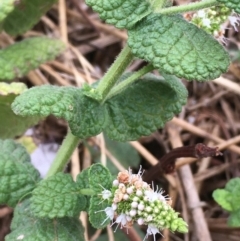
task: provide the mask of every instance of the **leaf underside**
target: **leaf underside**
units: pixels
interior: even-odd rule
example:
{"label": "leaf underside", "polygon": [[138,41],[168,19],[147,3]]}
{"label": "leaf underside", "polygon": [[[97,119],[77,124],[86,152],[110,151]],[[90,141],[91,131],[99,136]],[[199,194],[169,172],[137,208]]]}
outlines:
{"label": "leaf underside", "polygon": [[182,107],[186,102],[187,96],[187,92],[183,84],[176,77],[167,75],[158,78],[151,75],[148,76],[138,81],[120,94],[108,100],[104,104],[100,104],[96,101],[84,95],[81,89],[70,87],[65,87],[47,86],[35,87],[25,92],[21,95],[17,97],[12,105],[13,110],[17,115],[28,116],[33,116],[37,115],[44,117],[52,114],[59,118],[63,118],[68,121],[72,133],[82,139],[96,135],[104,131],[112,140],[124,141],[135,140],[142,136],[150,134],[157,129],[164,126],[166,122],[172,119],[174,115],[180,112]]}
{"label": "leaf underside", "polygon": [[40,19],[42,15],[43,15],[51,8],[53,4],[57,2],[57,0],[22,0],[18,1],[14,1],[15,5],[15,7],[13,11],[6,17],[3,23],[3,28],[8,34],[12,35],[16,35],[21,34],[32,28]]}
{"label": "leaf underside", "polygon": [[33,37],[35,38],[30,38],[14,44],[4,49],[0,49],[0,80],[8,81],[13,79],[22,77],[27,74],[31,70],[37,68],[41,64],[45,63],[45,62],[53,59],[62,52],[66,48],[62,41],[45,37]]}
{"label": "leaf underside", "polygon": [[92,7],[94,11],[98,12],[101,18],[102,19],[106,21],[107,23],[115,25],[118,28],[124,28],[128,29],[130,28],[137,22],[143,18],[147,15],[152,12],[151,6],[150,5],[148,1],[138,0],[107,0],[109,1],[101,0],[86,0],[86,4]]}
{"label": "leaf underside", "polygon": [[203,30],[192,24],[186,21],[179,15],[166,15],[153,14],[149,15],[138,23],[133,28],[128,31],[128,43],[134,55],[147,61],[153,64],[156,69],[157,67],[160,71],[190,80],[204,81],[214,79],[218,77],[223,73],[227,71],[230,62],[228,54],[222,46],[210,35]]}

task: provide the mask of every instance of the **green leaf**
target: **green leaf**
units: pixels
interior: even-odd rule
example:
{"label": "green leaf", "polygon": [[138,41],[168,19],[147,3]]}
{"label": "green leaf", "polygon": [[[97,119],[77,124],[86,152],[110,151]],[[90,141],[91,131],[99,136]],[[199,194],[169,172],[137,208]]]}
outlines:
{"label": "green leaf", "polygon": [[95,100],[91,98],[84,95],[81,89],[78,89],[75,99],[75,111],[74,119],[72,119],[69,123],[70,128],[73,134],[73,135],[77,136],[81,139],[85,139],[85,138],[97,135],[102,132],[102,130],[105,124],[106,124],[107,114],[106,110],[105,105],[101,105]]}
{"label": "green leaf", "polygon": [[27,74],[31,70],[35,69],[41,64],[53,59],[58,55],[65,49],[65,45],[60,40],[52,39],[45,37],[35,37],[33,38],[25,39],[4,49],[0,50],[0,80],[10,80],[21,77]]}
{"label": "green leaf", "polygon": [[240,13],[240,1],[238,0],[216,0],[221,3],[222,3],[227,7],[234,10],[236,13]]}
{"label": "green leaf", "polygon": [[89,168],[83,170],[77,175],[76,182],[76,183],[79,189],[83,189],[90,188],[89,181],[89,176],[88,174]]}
{"label": "green leaf", "polygon": [[166,73],[171,74],[191,80],[195,80],[202,81],[214,79],[218,77],[223,73],[227,71],[229,64],[229,56],[223,47],[210,35],[203,30],[192,24],[186,21],[180,15],[167,15],[151,14],[138,23],[133,28],[128,31],[129,36],[128,43],[134,55],[151,63],[157,68]]}
{"label": "green leaf", "polygon": [[89,215],[89,220],[91,224],[94,228],[101,229],[105,227],[110,223],[110,219],[108,218],[107,217],[105,211],[103,210],[109,206],[109,205],[107,201],[105,200],[99,199],[101,198],[97,195],[93,195],[90,200]]}
{"label": "green leaf", "polygon": [[104,189],[110,190],[110,189],[112,185],[112,178],[111,174],[107,168],[100,164],[95,164],[90,167],[88,172],[90,188],[94,190],[94,191],[99,194],[93,196],[92,195],[90,199],[89,216],[89,220],[93,227],[97,228],[98,229],[106,227],[109,223],[110,220],[108,219],[104,210],[105,208],[109,206],[108,201],[104,200],[101,198],[101,194]]}
{"label": "green leaf", "polygon": [[114,25],[118,28],[127,28],[127,29],[131,28],[134,24],[143,18],[147,15],[152,12],[150,1],[142,0],[111,0],[107,1],[103,0],[86,0],[86,3],[93,8],[93,10],[99,13],[100,17],[108,23]]}
{"label": "green leaf", "polygon": [[0,23],[6,18],[9,13],[13,10],[15,5],[14,2],[17,0],[1,0],[0,5]]}
{"label": "green leaf", "polygon": [[[89,189],[90,187],[89,183],[89,179],[88,174],[89,168],[82,170],[81,173],[80,173],[77,175],[76,184],[79,190],[84,189]],[[90,204],[90,200],[91,196],[85,196],[86,200],[86,206],[84,210],[88,212]]]}
{"label": "green leaf", "polygon": [[65,240],[74,241],[84,241],[84,230],[81,223],[80,224],[79,218],[71,218],[67,217],[55,219],[47,219],[49,218],[39,219],[33,215],[29,206],[30,203],[28,199],[22,203],[18,205],[14,212],[14,217],[12,222],[11,227],[12,232],[5,237],[5,241],[14,241],[18,240],[31,241],[67,241]]}
{"label": "green leaf", "polygon": [[14,1],[16,6],[14,10],[6,17],[4,23],[3,22],[3,27],[6,32],[11,35],[16,35],[21,34],[32,28],[39,20],[41,16],[45,14],[57,0],[34,0],[34,2],[31,0],[20,0],[18,4],[18,1]]}
{"label": "green leaf", "polygon": [[187,93],[186,89],[179,79],[173,76],[164,75],[164,77],[158,78],[148,74],[145,78],[141,79],[118,95],[108,100],[103,105],[84,95],[81,89],[70,87],[42,86],[31,88],[16,98],[12,105],[13,110],[17,115],[26,116],[38,116],[45,117],[52,114],[59,118],[63,118],[69,122],[70,129],[74,135],[82,139],[96,135],[103,131],[112,139],[120,141],[124,141],[135,140],[142,136],[150,134],[157,129],[164,126],[166,122],[172,119],[174,115],[180,112],[182,107],[186,102],[187,98]]}
{"label": "green leaf", "polygon": [[51,114],[59,118],[63,118],[68,121],[74,119],[74,114],[77,110],[74,108],[75,102],[74,96],[77,89],[73,87],[61,87],[49,85],[44,85],[42,86],[34,87],[23,93],[15,99],[12,105],[12,108],[15,114],[23,116],[37,116],[46,117]]}
{"label": "green leaf", "polygon": [[240,209],[240,178],[234,178],[230,180],[226,185],[225,189],[231,193],[232,194],[231,197],[231,203],[233,211]]}
{"label": "green leaf", "polygon": [[216,189],[213,193],[213,197],[216,202],[223,208],[228,211],[232,211],[233,209],[231,204],[231,200],[232,196],[231,193],[223,189]]}
{"label": "green leaf", "polygon": [[40,176],[38,172],[32,165],[30,162],[30,157],[26,151],[21,145],[16,143],[12,140],[0,140],[0,203],[9,205],[9,206],[13,207],[17,204],[19,200],[32,191],[40,180]]}
{"label": "green leaf", "polygon": [[228,225],[231,227],[240,227],[240,209],[237,210],[233,212],[231,212],[231,214],[228,220]]}
{"label": "green leaf", "polygon": [[103,188],[108,189],[110,189],[112,185],[112,178],[111,174],[107,168],[106,168],[102,165],[98,163],[93,165],[89,168],[88,174],[89,178],[89,184],[90,188],[94,190],[97,193],[101,193],[103,190]]}
{"label": "green leaf", "polygon": [[150,135],[151,133],[164,126],[166,122],[172,119],[174,115],[182,111],[182,105],[186,104],[187,98],[187,93],[186,89],[179,79],[173,76],[169,76],[165,75],[165,78],[157,77],[149,74],[132,85],[120,94],[110,99],[106,103],[108,111],[108,121],[104,130],[109,137],[114,140],[125,141],[135,140],[142,136]]}
{"label": "green leaf", "polygon": [[35,124],[39,121],[39,118],[33,117],[24,117],[18,116],[12,111],[11,106],[11,105],[15,98],[17,96],[27,89],[26,85],[22,83],[14,83],[8,84],[4,82],[0,83],[0,111],[1,115],[0,122],[0,137],[3,139],[9,138],[13,138],[16,136],[22,135],[27,129]]}
{"label": "green leaf", "polygon": [[31,203],[31,208],[33,212],[34,216],[39,217],[49,217],[47,218],[63,217],[67,216],[70,217],[78,216],[80,212],[84,210],[86,206],[86,198],[82,195],[79,194],[79,190],[76,184],[70,175],[62,173],[57,173],[56,175],[52,176],[45,180],[41,181],[38,185],[34,190],[32,194]]}

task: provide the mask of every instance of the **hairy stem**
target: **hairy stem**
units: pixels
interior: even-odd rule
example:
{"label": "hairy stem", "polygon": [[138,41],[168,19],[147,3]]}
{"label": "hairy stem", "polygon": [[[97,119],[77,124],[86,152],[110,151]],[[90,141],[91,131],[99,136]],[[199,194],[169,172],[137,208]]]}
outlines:
{"label": "hairy stem", "polygon": [[119,78],[123,73],[127,67],[131,62],[132,61],[134,56],[132,54],[130,48],[126,45],[118,56],[116,60],[115,61],[101,80],[97,88],[96,89],[97,94],[100,96],[101,96],[101,100],[104,100]]}
{"label": "hairy stem", "polygon": [[205,1],[196,2],[185,5],[178,6],[166,8],[159,8],[154,10],[155,13],[167,14],[182,13],[192,11],[196,11],[201,9],[208,8],[214,6],[220,5],[220,3],[216,0],[203,0]]}
{"label": "hairy stem", "polygon": [[72,134],[70,130],[69,130],[67,135],[58,151],[56,156],[46,176],[46,178],[47,178],[59,172],[62,172],[67,164],[73,152],[78,145],[80,141],[80,139]]}
{"label": "hairy stem", "polygon": [[125,90],[127,87],[131,85],[137,80],[144,75],[148,73],[154,69],[153,65],[149,64],[138,71],[134,73],[128,78],[117,85],[113,88],[107,96],[106,99],[109,99]]}

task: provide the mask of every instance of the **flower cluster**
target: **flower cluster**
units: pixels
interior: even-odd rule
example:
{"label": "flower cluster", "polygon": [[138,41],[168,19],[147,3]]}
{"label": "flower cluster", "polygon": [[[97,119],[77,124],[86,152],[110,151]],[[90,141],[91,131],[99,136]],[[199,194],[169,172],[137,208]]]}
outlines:
{"label": "flower cluster", "polygon": [[171,200],[165,196],[163,196],[163,190],[153,190],[148,184],[142,180],[142,173],[141,168],[138,174],[132,174],[131,168],[128,170],[119,173],[117,179],[113,181],[113,185],[111,190],[104,190],[101,195],[103,199],[108,200],[109,206],[104,210],[107,216],[112,222],[114,224],[116,223],[122,227],[130,228],[135,222],[141,225],[147,225],[147,233],[145,239],[150,235],[154,234],[154,241],[155,239],[155,235],[165,228],[167,228],[173,231],[178,231],[184,233],[188,231],[187,225],[182,218],[178,217],[178,213],[173,210],[171,206]]}
{"label": "flower cluster", "polygon": [[238,27],[240,22],[240,18],[239,15],[235,14],[232,10],[224,6],[216,6],[211,8],[200,10],[198,12],[191,14],[185,14],[185,18],[215,37],[215,38],[224,43],[226,43],[226,38],[224,37],[225,31],[225,27],[224,29],[223,25],[227,20],[229,20],[230,24],[234,27],[235,31],[238,31],[237,27]]}

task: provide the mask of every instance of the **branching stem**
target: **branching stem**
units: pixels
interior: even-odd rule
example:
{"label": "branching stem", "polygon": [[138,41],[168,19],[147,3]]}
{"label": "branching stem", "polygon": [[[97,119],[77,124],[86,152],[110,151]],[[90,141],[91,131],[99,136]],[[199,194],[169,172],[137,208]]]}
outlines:
{"label": "branching stem", "polygon": [[124,90],[129,86],[131,85],[137,80],[144,75],[148,73],[154,69],[153,65],[151,64],[149,64],[133,74],[128,78],[117,85],[111,90],[109,94],[108,94],[106,99],[109,99],[116,95],[120,93]]}

